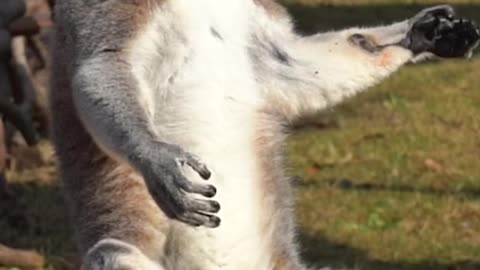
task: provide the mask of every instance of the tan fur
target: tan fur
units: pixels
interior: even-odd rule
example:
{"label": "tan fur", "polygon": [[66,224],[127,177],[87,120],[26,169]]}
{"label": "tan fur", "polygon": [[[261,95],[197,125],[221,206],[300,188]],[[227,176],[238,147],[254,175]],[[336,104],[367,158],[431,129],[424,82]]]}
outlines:
{"label": "tan fur", "polygon": [[[272,114],[265,112],[258,112],[255,147],[257,151],[258,163],[258,168],[260,176],[259,188],[261,191],[261,200],[260,204],[263,212],[260,226],[263,233],[270,242],[268,243],[272,252],[271,264],[273,269],[277,270],[288,269],[292,270],[301,268],[296,254],[291,253],[295,251],[291,247],[291,243],[282,242],[286,239],[284,234],[294,230],[289,229],[295,224],[290,220],[293,213],[293,206],[285,202],[292,202],[286,198],[294,196],[290,192],[291,190],[287,188],[284,182],[290,180],[283,173],[284,162],[283,159],[283,143],[285,140],[285,133],[278,119],[272,119]],[[277,221],[282,219],[282,223]]]}
{"label": "tan fur", "polygon": [[277,1],[271,0],[254,0],[255,3],[261,6],[263,6],[266,11],[274,17],[279,18],[289,18],[288,12],[287,12],[286,8],[276,2]]}
{"label": "tan fur", "polygon": [[280,254],[276,256],[275,256],[272,261],[272,270],[292,270],[303,269],[301,268],[295,264],[290,257]]}

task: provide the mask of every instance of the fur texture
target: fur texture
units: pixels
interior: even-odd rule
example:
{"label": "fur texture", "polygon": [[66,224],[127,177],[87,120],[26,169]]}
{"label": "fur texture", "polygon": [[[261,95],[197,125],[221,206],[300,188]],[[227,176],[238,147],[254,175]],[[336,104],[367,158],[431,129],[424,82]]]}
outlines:
{"label": "fur texture", "polygon": [[295,34],[286,10],[271,0],[63,0],[56,3],[57,22],[51,102],[54,140],[78,238],[79,247],[84,257],[83,269],[229,270],[238,269],[272,270],[305,269],[299,259],[295,239],[294,206],[291,187],[283,171],[283,145],[286,136],[285,127],[300,117],[325,109],[377,83],[417,56],[403,43],[414,26],[432,11],[441,14],[453,13],[448,6],[425,11],[413,19],[391,25],[368,29],[356,28],[304,37]]}

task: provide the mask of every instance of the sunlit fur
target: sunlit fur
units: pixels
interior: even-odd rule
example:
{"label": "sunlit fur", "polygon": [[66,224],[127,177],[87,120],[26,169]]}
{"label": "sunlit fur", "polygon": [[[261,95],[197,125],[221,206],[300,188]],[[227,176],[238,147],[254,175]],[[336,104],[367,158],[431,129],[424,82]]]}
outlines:
{"label": "sunlit fur", "polygon": [[[391,45],[373,54],[351,43],[348,38],[355,33],[367,35],[379,45],[392,44],[404,38],[410,26],[408,21],[377,28],[356,28],[304,37],[295,33],[290,19],[282,8],[270,0],[214,0],[116,1],[84,0],[58,0],[57,13],[58,18],[56,63],[52,101],[54,138],[68,197],[71,203],[80,249],[84,255],[84,269],[247,270],[302,270],[307,268],[299,260],[296,244],[292,193],[289,182],[283,171],[283,144],[285,140],[285,127],[300,117],[328,108],[384,79],[414,57],[408,49]],[[214,229],[194,227],[166,218],[156,207],[140,176],[128,163],[119,148],[129,144],[111,137],[108,132],[116,127],[96,111],[98,103],[89,102],[81,91],[86,79],[107,76],[98,80],[98,86],[117,83],[105,74],[112,71],[122,72],[120,87],[132,82],[130,101],[140,106],[148,119],[143,119],[155,133],[159,140],[178,145],[199,157],[213,173],[209,182],[219,190],[215,198],[221,205],[221,225]],[[116,64],[103,64],[102,56],[108,53],[118,58],[125,70],[118,68]],[[107,47],[96,58],[96,48],[90,43],[99,39],[110,39],[100,43]],[[184,167],[185,175],[192,181],[204,182],[189,167]],[[129,109],[125,102],[115,105]],[[94,17],[89,11],[94,9],[99,13]]]}

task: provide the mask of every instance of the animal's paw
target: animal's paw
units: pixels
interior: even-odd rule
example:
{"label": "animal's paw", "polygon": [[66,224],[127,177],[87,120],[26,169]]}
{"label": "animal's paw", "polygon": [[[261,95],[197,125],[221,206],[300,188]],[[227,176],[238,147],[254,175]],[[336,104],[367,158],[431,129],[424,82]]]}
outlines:
{"label": "animal's paw", "polygon": [[480,38],[480,29],[474,22],[463,19],[456,19],[452,21],[441,21],[438,28],[439,37],[435,42],[435,46],[431,52],[441,57],[470,57],[473,51],[478,45]]}
{"label": "animal's paw", "polygon": [[188,166],[198,173],[202,178],[206,180],[210,178],[211,174],[208,168],[195,157],[177,146],[163,143],[155,143],[143,151],[145,158],[142,159],[140,167],[143,175],[154,200],[167,216],[193,226],[202,226],[213,228],[220,226],[220,219],[214,215],[220,211],[220,204],[216,201],[197,198],[194,194],[200,195],[209,198],[216,196],[216,188],[211,185],[195,183],[186,178],[182,172],[182,166]]}
{"label": "animal's paw", "polygon": [[445,5],[427,9],[421,12],[411,20],[411,28],[404,41],[403,45],[411,50],[415,54],[429,52],[441,57],[469,57],[474,49],[478,46],[480,38],[480,28],[473,22],[465,19],[457,18],[452,7]]}

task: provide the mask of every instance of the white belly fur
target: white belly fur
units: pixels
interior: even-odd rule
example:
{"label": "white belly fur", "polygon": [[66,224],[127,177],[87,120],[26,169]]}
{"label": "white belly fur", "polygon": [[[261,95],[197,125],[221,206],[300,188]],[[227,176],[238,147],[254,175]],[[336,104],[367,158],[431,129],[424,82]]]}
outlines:
{"label": "white belly fur", "polygon": [[[255,114],[261,103],[256,87],[246,46],[248,39],[248,16],[252,3],[242,0],[177,0],[166,3],[158,13],[157,19],[133,47],[132,55],[140,65],[132,67],[143,90],[144,101],[154,116],[158,134],[163,140],[183,146],[185,150],[197,155],[212,170],[212,178],[207,182],[216,186],[218,192],[215,198],[222,206],[219,216],[223,221],[218,229],[194,228],[175,222],[167,249],[169,256],[164,263],[168,270],[205,270],[226,269],[258,270],[269,269],[269,255],[260,230],[259,187],[259,177],[254,145],[255,127]],[[186,174],[191,181],[204,181],[189,168],[185,168]],[[212,35],[212,29],[219,33],[223,40]],[[171,23],[174,19],[178,29],[170,29]],[[159,51],[158,56],[152,58],[152,50]],[[192,9],[191,5],[199,6]]]}

